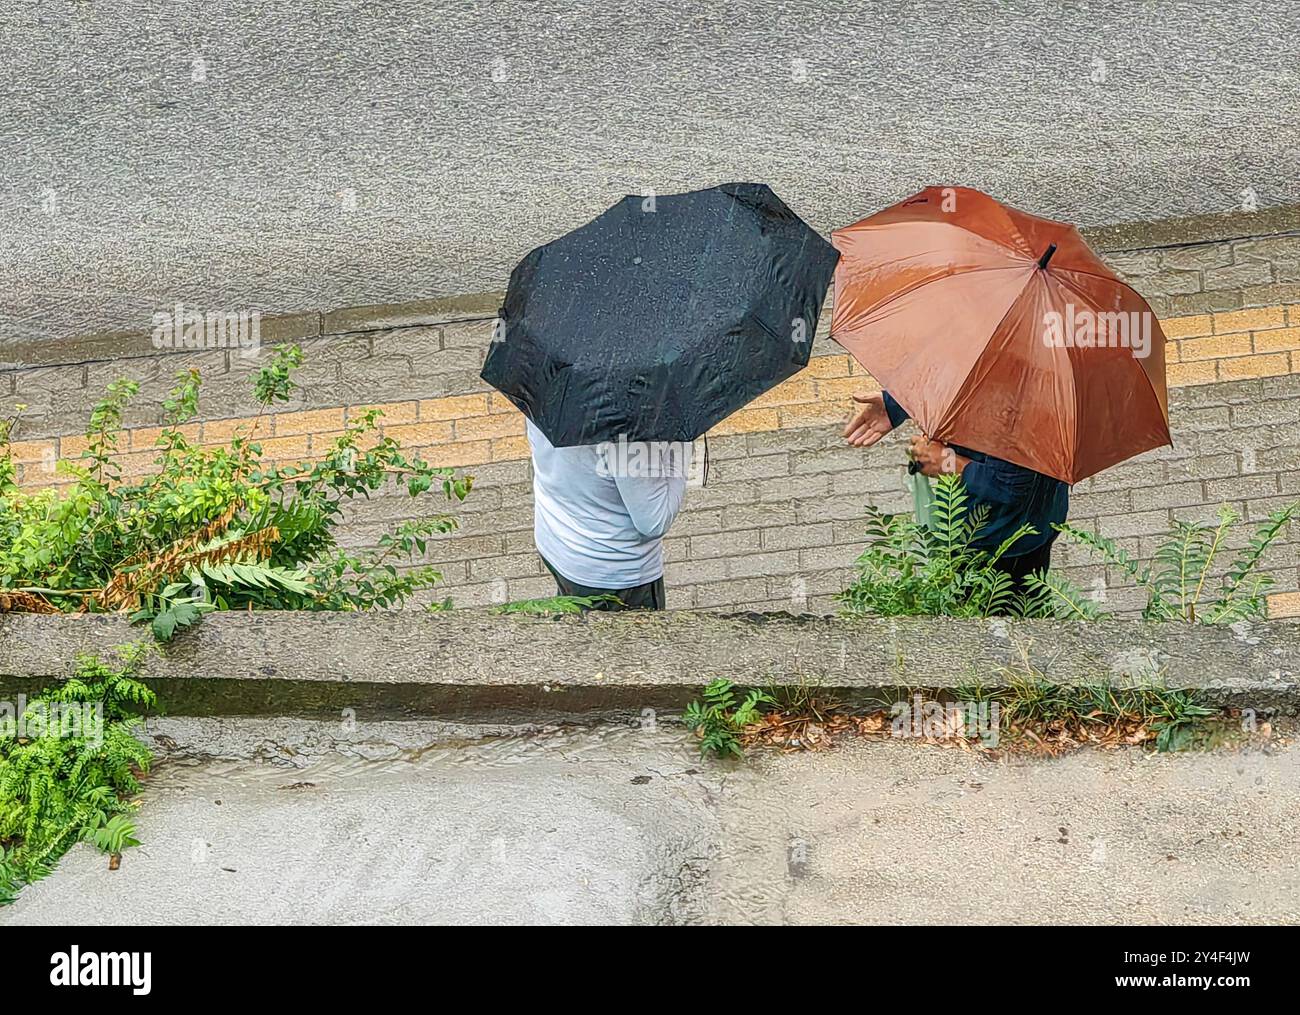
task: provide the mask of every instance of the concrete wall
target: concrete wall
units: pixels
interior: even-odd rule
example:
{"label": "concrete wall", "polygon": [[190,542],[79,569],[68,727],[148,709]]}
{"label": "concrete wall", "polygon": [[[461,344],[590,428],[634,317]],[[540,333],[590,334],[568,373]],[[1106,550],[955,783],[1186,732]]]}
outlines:
{"label": "concrete wall", "polygon": [[[1279,228],[1273,235],[1237,236],[1221,225],[1189,238],[1186,229],[1146,228],[1136,238],[1119,228],[1091,237],[1160,314],[1167,335],[1173,447],[1148,453],[1076,486],[1071,520],[1115,538],[1138,557],[1149,558],[1173,518],[1209,519],[1225,501],[1253,522],[1300,493],[1300,231]],[[264,322],[262,342],[300,341],[306,352],[301,393],[259,429],[268,458],[285,462],[312,456],[363,406],[381,405],[391,434],[438,464],[462,466],[476,477],[476,488],[460,510],[461,532],[435,544],[428,557],[446,573],[446,594],[465,607],[553,593],[533,548],[530,470],[520,414],[477,379],[499,297],[488,296],[300,315]],[[709,438],[710,484],[689,492],[687,506],[667,541],[669,600],[671,607],[831,610],[861,548],[864,506],[906,511],[902,450],[910,425],[868,453],[844,447],[838,437],[852,391],[875,387],[870,377],[826,337],[827,309],[808,369],[722,423]],[[204,377],[201,419],[191,433],[203,442],[220,442],[251,421],[251,376],[262,361],[227,350],[157,352],[146,334],[120,334],[32,344],[9,354],[16,360],[0,372],[0,406],[27,404],[14,449],[26,485],[58,484],[54,461],[79,453],[88,409],[110,379],[125,375],[140,381],[141,393],[127,414],[126,470],[148,469],[163,399],[177,371],[197,367]],[[1140,604],[1135,591],[1095,565],[1088,554],[1064,546],[1054,563],[1121,613]],[[413,501],[394,493],[353,510],[342,535],[348,545],[365,546],[412,511]],[[1270,611],[1276,616],[1300,615],[1300,531],[1270,552],[1265,567],[1278,580]]]}
{"label": "concrete wall", "polygon": [[[1025,663],[1059,685],[1159,686],[1202,690],[1218,700],[1258,709],[1295,711],[1300,640],[1293,623],[1256,623],[1244,628],[1118,620],[1101,623],[933,618],[851,619],[749,614],[728,616],[689,611],[548,618],[501,616],[482,609],[424,613],[220,613],[211,615],[144,660],[140,673],[157,684],[170,715],[327,713],[352,706],[363,721],[385,716],[452,715],[477,719],[509,712],[536,720],[544,713],[681,707],[719,676],[741,686],[811,686],[846,701],[903,688],[1001,687],[1026,676]],[[0,614],[0,699],[31,691],[70,672],[77,654],[89,653],[111,662],[115,647],[140,639],[142,631],[122,615],[45,616]]]}

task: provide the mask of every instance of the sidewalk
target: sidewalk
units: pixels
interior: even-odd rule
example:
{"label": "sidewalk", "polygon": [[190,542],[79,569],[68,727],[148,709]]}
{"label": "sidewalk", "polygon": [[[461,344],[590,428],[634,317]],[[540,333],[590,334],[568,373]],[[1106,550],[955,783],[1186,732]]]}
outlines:
{"label": "sidewalk", "polygon": [[14,907],[0,911],[0,924],[188,922],[501,923],[1255,923],[1300,921],[1300,746],[1279,746],[1268,753],[1161,755],[1084,752],[1053,761],[990,761],[959,749],[858,741],[824,754],[755,754],[739,765],[700,762],[682,731],[612,728],[426,747],[392,746],[392,727],[358,731],[352,757],[331,753],[293,758],[285,745],[314,743],[310,730],[243,719],[229,742],[256,760],[169,761],[148,783],[138,823],[143,846],[125,853],[119,872],[108,872],[104,856],[78,845],[51,878],[27,889]]}

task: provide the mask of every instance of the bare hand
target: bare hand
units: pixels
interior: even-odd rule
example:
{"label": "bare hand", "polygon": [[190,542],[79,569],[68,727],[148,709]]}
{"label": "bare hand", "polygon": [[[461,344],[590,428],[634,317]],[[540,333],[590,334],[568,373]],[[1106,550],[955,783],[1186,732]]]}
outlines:
{"label": "bare hand", "polygon": [[843,435],[849,445],[857,447],[870,447],[893,429],[885,407],[882,394],[878,393],[853,394],[852,399],[863,407],[846,423]]}
{"label": "bare hand", "polygon": [[942,442],[930,439],[922,435],[912,437],[909,448],[909,457],[919,464],[919,472],[928,477],[936,477],[942,474],[953,473],[961,474],[968,462],[966,458],[957,454],[952,448]]}

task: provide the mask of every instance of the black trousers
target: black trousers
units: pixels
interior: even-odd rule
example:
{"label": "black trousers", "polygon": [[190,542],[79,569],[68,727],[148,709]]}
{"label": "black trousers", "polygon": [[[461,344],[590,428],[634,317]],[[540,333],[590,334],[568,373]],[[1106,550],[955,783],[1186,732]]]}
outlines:
{"label": "black trousers", "polygon": [[1050,565],[1051,552],[1055,537],[1054,537],[1037,549],[1021,556],[1011,557],[1004,556],[998,560],[994,567],[1012,578],[1017,592],[1023,594],[1028,593],[1024,581],[1025,577],[1032,573],[1047,570]]}
{"label": "black trousers", "polygon": [[591,587],[573,582],[564,577],[543,557],[542,561],[554,578],[560,595],[587,598],[602,596],[617,596],[617,602],[605,600],[593,605],[591,609],[607,611],[632,610],[665,610],[665,591],[662,577],[653,582],[623,589],[614,589]]}

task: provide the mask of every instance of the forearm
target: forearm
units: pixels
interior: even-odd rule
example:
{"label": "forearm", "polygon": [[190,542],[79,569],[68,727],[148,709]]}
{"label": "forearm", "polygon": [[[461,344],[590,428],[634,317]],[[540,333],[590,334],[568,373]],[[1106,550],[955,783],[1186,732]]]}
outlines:
{"label": "forearm", "polygon": [[656,478],[620,477],[616,481],[623,501],[638,532],[649,538],[659,538],[666,534],[681,508],[685,495],[686,477],[660,477]]}
{"label": "forearm", "polygon": [[652,446],[645,447],[643,461],[653,465],[639,475],[616,475],[615,479],[622,499],[635,526],[640,533],[650,538],[661,537],[668,531],[683,503],[690,469],[691,451],[689,446],[671,445],[667,448]]}

